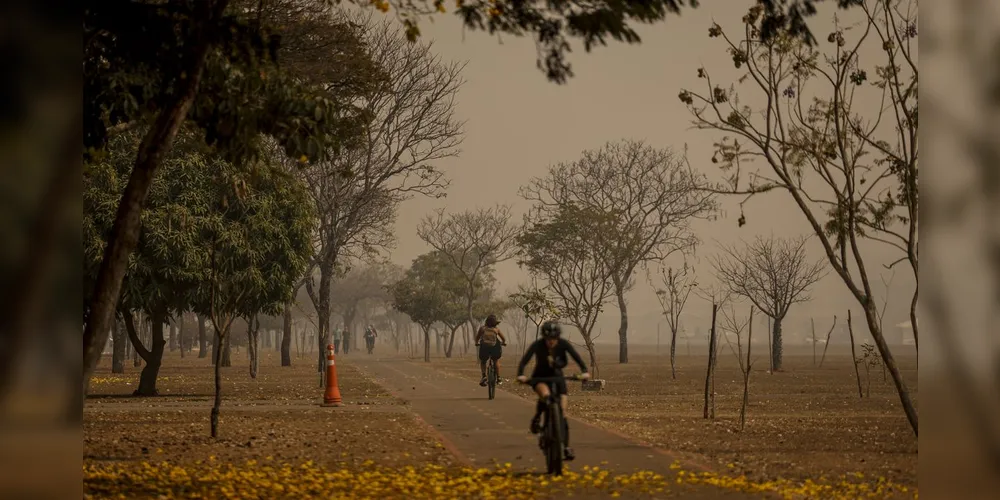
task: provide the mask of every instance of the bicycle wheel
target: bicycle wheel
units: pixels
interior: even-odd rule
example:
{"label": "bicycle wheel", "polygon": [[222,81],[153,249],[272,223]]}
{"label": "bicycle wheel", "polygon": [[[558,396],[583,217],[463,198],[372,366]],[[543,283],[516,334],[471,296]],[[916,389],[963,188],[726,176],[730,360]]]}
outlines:
{"label": "bicycle wheel", "polygon": [[495,363],[492,359],[488,361],[487,372],[488,394],[488,398],[492,401],[495,397],[496,383],[496,378]]}
{"label": "bicycle wheel", "polygon": [[563,449],[563,436],[561,408],[558,402],[551,402],[549,406],[547,413],[546,431],[548,435],[548,448],[546,452],[547,457],[548,473],[559,477],[562,473]]}

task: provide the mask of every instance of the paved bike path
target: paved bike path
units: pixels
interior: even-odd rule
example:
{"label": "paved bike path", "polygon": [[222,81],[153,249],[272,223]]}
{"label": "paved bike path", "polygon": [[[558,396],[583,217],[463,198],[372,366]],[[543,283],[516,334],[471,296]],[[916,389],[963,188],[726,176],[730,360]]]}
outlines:
{"label": "paved bike path", "polygon": [[[409,408],[438,433],[443,445],[460,460],[477,467],[489,467],[496,463],[510,463],[515,471],[544,471],[545,467],[537,436],[528,433],[529,422],[535,403],[498,388],[495,400],[488,400],[486,389],[467,379],[445,373],[417,362],[372,359],[350,361],[388,390],[408,403]],[[572,417],[572,398],[570,404],[570,439],[577,456],[571,467],[578,471],[583,465],[598,466],[617,474],[629,474],[641,470],[659,473],[672,482],[677,473],[669,468],[676,458],[664,451],[641,445]],[[760,498],[709,486],[676,485],[674,494],[688,498]],[[684,468],[694,473],[702,470],[696,465],[681,462]]]}

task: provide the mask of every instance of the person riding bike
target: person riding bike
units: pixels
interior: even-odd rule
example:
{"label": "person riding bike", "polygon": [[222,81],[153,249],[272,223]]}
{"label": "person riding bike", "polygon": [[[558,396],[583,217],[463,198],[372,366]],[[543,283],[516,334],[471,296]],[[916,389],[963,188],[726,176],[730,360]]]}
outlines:
{"label": "person riding bike", "polygon": [[[568,364],[567,355],[572,358],[581,369],[580,379],[586,380],[591,377],[583,360],[571,344],[566,340],[561,338],[561,327],[557,321],[547,321],[540,327],[541,338],[529,346],[518,367],[517,381],[526,382],[531,378],[563,377],[563,370]],[[531,421],[530,432],[536,435],[540,430],[540,420],[552,387],[557,387],[560,395],[560,406],[563,414],[564,456],[567,461],[573,460],[575,456],[569,445],[569,435],[568,422],[565,417],[568,398],[568,393],[565,379],[549,382],[541,382],[534,385],[534,389],[539,398],[536,407],[536,412]],[[533,356],[535,360],[535,367],[530,377],[524,376],[524,370]]]}
{"label": "person riding bike", "polygon": [[506,344],[506,340],[498,327],[500,322],[494,314],[490,314],[486,319],[484,325],[479,328],[475,337],[475,343],[479,348],[479,356],[482,378],[479,385],[484,387],[487,383],[486,366],[487,360],[493,359],[497,378],[497,385],[502,384],[502,380],[500,377],[500,365],[499,360],[502,355],[502,346]]}
{"label": "person riding bike", "polygon": [[365,330],[364,337],[366,342],[366,346],[369,352],[373,350],[376,337],[377,337],[377,332],[373,326],[374,325],[369,324]]}

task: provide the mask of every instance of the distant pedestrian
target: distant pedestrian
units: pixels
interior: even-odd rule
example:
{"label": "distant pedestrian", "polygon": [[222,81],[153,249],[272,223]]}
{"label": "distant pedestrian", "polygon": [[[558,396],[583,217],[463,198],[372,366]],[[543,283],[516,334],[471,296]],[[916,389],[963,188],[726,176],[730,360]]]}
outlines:
{"label": "distant pedestrian", "polygon": [[334,328],[331,333],[334,346],[335,355],[340,353],[341,335],[340,330]]}

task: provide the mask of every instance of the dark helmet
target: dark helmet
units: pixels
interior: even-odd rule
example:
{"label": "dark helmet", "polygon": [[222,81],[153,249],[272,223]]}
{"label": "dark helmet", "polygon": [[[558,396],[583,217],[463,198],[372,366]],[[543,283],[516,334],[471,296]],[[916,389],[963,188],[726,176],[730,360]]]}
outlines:
{"label": "dark helmet", "polygon": [[561,327],[559,323],[553,320],[551,321],[547,321],[541,325],[541,334],[543,338],[559,338],[561,335]]}
{"label": "dark helmet", "polygon": [[492,314],[488,315],[485,321],[486,326],[491,328],[496,327],[500,323],[495,314]]}

